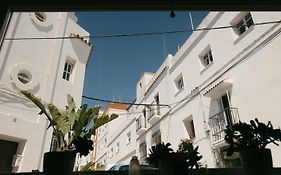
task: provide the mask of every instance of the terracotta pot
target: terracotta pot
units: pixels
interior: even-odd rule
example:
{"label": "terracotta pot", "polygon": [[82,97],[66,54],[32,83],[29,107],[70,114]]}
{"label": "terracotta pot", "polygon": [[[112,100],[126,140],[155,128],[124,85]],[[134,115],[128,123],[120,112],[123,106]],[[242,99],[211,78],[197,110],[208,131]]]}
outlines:
{"label": "terracotta pot", "polygon": [[74,166],[76,155],[76,153],[71,151],[67,151],[63,152],[48,152],[44,154],[43,169],[44,173],[47,175],[68,175],[72,174]]}
{"label": "terracotta pot", "polygon": [[270,149],[252,149],[248,150],[245,150],[240,152],[240,157],[242,164],[243,167],[245,171],[246,175],[257,175],[261,174],[266,175],[272,175],[272,171],[273,167],[271,151]]}

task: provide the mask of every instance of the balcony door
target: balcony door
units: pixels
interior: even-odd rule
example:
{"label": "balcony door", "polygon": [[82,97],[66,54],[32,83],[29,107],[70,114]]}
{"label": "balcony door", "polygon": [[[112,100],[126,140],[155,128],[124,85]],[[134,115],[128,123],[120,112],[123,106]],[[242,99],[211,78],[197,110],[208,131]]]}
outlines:
{"label": "balcony door", "polygon": [[233,124],[232,120],[231,111],[230,109],[231,105],[228,91],[227,90],[226,94],[222,95],[220,98],[222,111],[224,111],[224,115],[227,123],[227,125],[231,125]]}

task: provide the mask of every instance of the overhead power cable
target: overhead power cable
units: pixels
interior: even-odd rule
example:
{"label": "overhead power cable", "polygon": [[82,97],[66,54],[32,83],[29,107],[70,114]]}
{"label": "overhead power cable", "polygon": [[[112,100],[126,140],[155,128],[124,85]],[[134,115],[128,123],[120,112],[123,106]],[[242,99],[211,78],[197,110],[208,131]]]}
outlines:
{"label": "overhead power cable", "polygon": [[[122,116],[126,115],[137,114],[141,114],[145,113],[141,110],[141,111],[127,112],[122,113],[118,113],[118,115],[124,115]],[[168,108],[167,107],[167,106],[163,106],[158,109]],[[151,109],[154,111],[156,111],[156,109]]]}
{"label": "overhead power cable", "polygon": [[103,99],[90,97],[83,95],[82,98],[84,98],[97,101],[111,103],[121,104],[130,105],[134,105],[141,106],[139,105],[146,106],[162,106],[169,107],[169,105],[165,104],[155,104],[139,103],[135,103],[123,102],[111,100],[107,100]]}
{"label": "overhead power cable", "polygon": [[[145,32],[135,33],[121,34],[103,35],[99,35],[81,36],[78,37],[82,38],[91,38],[95,39],[106,38],[128,37],[142,36],[161,35],[168,34],[183,33],[199,31],[219,30],[222,29],[233,28],[237,26],[230,25],[228,26],[224,26],[207,28],[188,29],[171,31],[157,32]],[[58,37],[28,37],[10,38],[5,38],[5,40],[42,40],[61,39],[67,39],[78,38],[75,36],[62,36]],[[270,24],[281,23],[281,20],[275,20],[277,21],[272,21],[256,23],[252,24],[255,26],[264,25]]]}

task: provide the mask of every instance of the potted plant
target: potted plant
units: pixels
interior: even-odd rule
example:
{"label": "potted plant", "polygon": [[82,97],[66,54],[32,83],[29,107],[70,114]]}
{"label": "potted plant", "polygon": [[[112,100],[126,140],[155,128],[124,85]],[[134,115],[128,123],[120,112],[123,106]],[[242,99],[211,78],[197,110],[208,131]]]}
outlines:
{"label": "potted plant", "polygon": [[197,169],[201,168],[200,167],[199,162],[202,158],[202,155],[199,155],[198,148],[199,150],[199,146],[198,146],[194,148],[194,147],[191,141],[187,139],[183,139],[179,145],[178,150],[177,152],[182,153],[184,153],[187,160],[187,163],[188,169],[192,169],[194,166]]}
{"label": "potted plant", "polygon": [[180,146],[178,151],[174,152],[172,148],[170,148],[171,144],[170,143],[164,144],[165,143],[161,143],[151,147],[149,156],[147,158],[148,163],[157,168],[159,168],[160,174],[164,175],[185,174],[188,173],[188,169],[192,169],[194,167],[199,168],[198,162],[202,157],[203,156],[198,156],[198,146],[194,149],[189,145],[190,149],[186,150],[186,143],[185,146],[182,142],[182,146],[181,148]]}
{"label": "potted plant", "polygon": [[52,128],[56,148],[50,152],[44,153],[43,169],[44,173],[52,175],[57,174],[70,174],[73,170],[76,155],[78,152],[80,156],[84,156],[88,155],[89,151],[93,149],[93,142],[90,137],[95,134],[95,130],[99,127],[108,122],[118,117],[116,114],[102,116],[98,116],[100,106],[95,106],[97,107],[87,109],[87,104],[81,105],[79,109],[77,109],[74,101],[71,95],[67,94],[67,105],[65,109],[60,109],[52,104],[44,104],[41,99],[35,96],[27,91],[21,91],[23,95],[24,95],[36,105],[41,110],[39,113],[40,115],[44,114],[49,122],[48,128]]}
{"label": "potted plant", "polygon": [[173,149],[169,147],[172,145],[170,143],[164,144],[163,142],[161,143],[151,147],[151,149],[149,149],[150,153],[148,157],[146,159],[149,164],[156,168],[160,167],[159,166],[159,162],[160,160],[165,158],[169,156],[173,151]]}
{"label": "potted plant", "polygon": [[244,122],[238,121],[240,122],[226,127],[225,134],[225,140],[229,145],[226,151],[228,156],[232,155],[235,152],[239,152],[241,161],[244,168],[247,174],[271,174],[273,165],[272,162],[272,158],[270,149],[266,148],[267,145],[272,143],[278,146],[277,142],[281,142],[281,133],[280,129],[274,129],[270,121],[266,124],[262,123],[256,118],[250,121],[250,124]]}

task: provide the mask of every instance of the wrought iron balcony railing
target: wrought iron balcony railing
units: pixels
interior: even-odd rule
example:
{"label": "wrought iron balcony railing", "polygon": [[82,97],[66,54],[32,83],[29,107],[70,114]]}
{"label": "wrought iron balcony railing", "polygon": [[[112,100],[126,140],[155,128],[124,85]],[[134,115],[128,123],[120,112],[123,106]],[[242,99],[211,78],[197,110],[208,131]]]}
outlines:
{"label": "wrought iron balcony railing", "polygon": [[227,125],[232,125],[239,122],[239,120],[238,109],[236,108],[231,107],[227,108],[221,112],[210,117],[209,120],[209,124],[211,128],[212,139],[214,143],[221,140],[224,139],[225,134],[224,131],[225,130]]}

